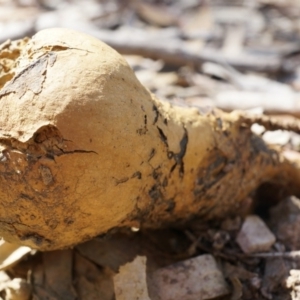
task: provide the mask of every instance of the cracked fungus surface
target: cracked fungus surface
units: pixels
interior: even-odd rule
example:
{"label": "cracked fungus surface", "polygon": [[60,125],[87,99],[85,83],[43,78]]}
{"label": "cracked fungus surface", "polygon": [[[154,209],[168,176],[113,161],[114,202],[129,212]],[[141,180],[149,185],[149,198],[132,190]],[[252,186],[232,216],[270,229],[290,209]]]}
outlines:
{"label": "cracked fungus surface", "polygon": [[[117,94],[111,95],[116,85],[124,80],[133,88],[139,84],[122,58],[114,51],[104,44],[88,36],[68,30],[47,30],[36,35],[19,49],[20,55],[15,57],[10,77],[0,91],[1,118],[0,140],[2,155],[0,160],[1,186],[0,234],[9,241],[25,244],[35,248],[46,249],[62,248],[77,243],[120,224],[133,209],[134,201],[120,204],[117,200],[120,190],[116,187],[123,178],[128,177],[128,169],[134,169],[115,150],[119,145],[111,146],[113,141],[105,136],[113,136],[113,131],[131,131],[125,126],[112,126],[117,122],[118,115],[111,115],[110,110],[116,110],[119,102],[130,101],[123,88],[119,84]],[[112,165],[117,162],[121,172],[115,173]],[[132,145],[124,144],[122,150],[126,153]],[[136,92],[135,98],[141,97],[141,92]],[[130,197],[129,189],[125,196]],[[122,139],[126,140],[126,132]]]}
{"label": "cracked fungus surface", "polygon": [[[224,203],[238,197],[243,198],[248,192],[241,181],[238,190],[230,189],[226,183],[233,177],[245,179],[243,161],[249,161],[250,154],[246,151],[241,154],[236,152],[236,145],[228,140],[228,127],[231,122],[218,118],[217,113],[210,112],[203,117],[197,108],[177,107],[159,101],[140,84],[132,71],[122,57],[112,49],[98,40],[84,34],[65,29],[48,29],[38,33],[30,40],[19,44],[19,54],[12,59],[10,75],[0,90],[1,117],[0,122],[0,235],[8,241],[44,250],[65,248],[104,233],[115,227],[128,226],[139,226],[157,227],[164,223],[182,220],[200,210],[203,215],[214,208],[220,199],[212,196],[218,191]],[[242,165],[229,171],[224,171],[231,162]],[[241,144],[248,144],[247,136],[243,134]],[[233,133],[233,141],[238,134],[236,129]],[[6,48],[2,46],[1,56]]]}

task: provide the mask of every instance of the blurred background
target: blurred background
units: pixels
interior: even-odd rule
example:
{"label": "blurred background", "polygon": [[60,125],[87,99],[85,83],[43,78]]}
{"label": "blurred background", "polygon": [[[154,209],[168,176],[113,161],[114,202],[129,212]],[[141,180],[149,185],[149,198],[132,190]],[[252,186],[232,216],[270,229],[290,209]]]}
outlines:
{"label": "blurred background", "polygon": [[299,91],[300,87],[300,0],[179,0],[24,0],[0,0],[0,43],[4,42],[8,39],[18,39],[35,34],[37,31],[50,27],[68,27],[88,33],[104,41],[124,55],[136,73],[141,82],[162,99],[194,105],[213,105],[229,111],[235,109],[251,110],[258,113],[300,115]]}

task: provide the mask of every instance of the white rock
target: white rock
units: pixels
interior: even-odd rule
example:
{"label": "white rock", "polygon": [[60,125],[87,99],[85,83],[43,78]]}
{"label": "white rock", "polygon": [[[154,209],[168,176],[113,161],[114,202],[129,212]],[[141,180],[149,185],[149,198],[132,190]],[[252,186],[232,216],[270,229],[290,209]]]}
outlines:
{"label": "white rock", "polygon": [[138,256],[134,260],[134,261],[126,264],[120,267],[119,273],[114,276],[113,281],[114,279],[114,284],[116,300],[150,300],[148,295],[148,291],[146,277],[146,257]]}
{"label": "white rock", "polygon": [[268,228],[262,220],[258,216],[254,215],[249,215],[251,216],[247,216],[237,236],[236,241],[243,251],[245,253],[251,253],[264,252],[268,251],[275,242],[276,239],[274,235]]}
{"label": "white rock", "polygon": [[154,272],[152,277],[154,293],[155,293],[158,299],[163,300],[204,300],[222,296],[229,293],[228,287],[221,272],[218,268],[215,260],[213,256],[206,254],[174,264],[164,268],[162,268]]}

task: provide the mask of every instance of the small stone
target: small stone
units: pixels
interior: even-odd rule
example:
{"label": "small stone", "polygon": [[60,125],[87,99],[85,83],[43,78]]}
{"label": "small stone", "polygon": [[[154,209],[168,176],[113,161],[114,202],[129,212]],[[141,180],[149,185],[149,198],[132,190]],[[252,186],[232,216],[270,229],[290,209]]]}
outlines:
{"label": "small stone", "polygon": [[287,249],[290,251],[297,251],[300,247],[300,200],[295,197],[290,197],[285,199],[279,203],[275,206],[271,208],[269,221],[270,227],[275,234],[278,240],[282,244],[275,244],[278,252],[283,252]]}
{"label": "small stone", "polygon": [[254,215],[249,215],[251,216],[247,216],[237,236],[236,241],[243,251],[245,253],[251,253],[264,252],[268,251],[275,242],[276,239],[274,235],[268,228],[262,220],[258,216]]}
{"label": "small stone", "polygon": [[183,300],[181,299],[189,300],[210,299],[223,296],[229,293],[228,287],[222,273],[218,268],[214,257],[208,254],[206,254],[180,262],[158,270],[154,272],[152,278],[154,291],[150,294],[157,294],[158,299],[169,300]]}
{"label": "small stone", "polygon": [[147,281],[146,276],[146,257],[141,256],[137,256],[133,261],[124,265],[120,267],[119,273],[114,276],[114,283],[116,300],[133,300],[131,299],[140,300],[150,300],[148,293]]}

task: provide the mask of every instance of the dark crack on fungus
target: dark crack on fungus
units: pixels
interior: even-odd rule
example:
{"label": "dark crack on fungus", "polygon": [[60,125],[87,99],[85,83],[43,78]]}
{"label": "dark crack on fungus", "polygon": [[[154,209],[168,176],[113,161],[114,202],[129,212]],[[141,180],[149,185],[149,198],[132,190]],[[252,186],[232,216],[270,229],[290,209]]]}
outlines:
{"label": "dark crack on fungus", "polygon": [[148,161],[149,163],[154,156],[155,156],[156,152],[157,151],[153,148],[152,147],[150,154],[149,155]]}
{"label": "dark crack on fungus", "polygon": [[149,195],[151,199],[155,202],[159,199],[161,198],[161,193],[157,185],[156,184],[152,186],[148,192]]}
{"label": "dark crack on fungus", "polygon": [[180,151],[179,153],[175,155],[175,159],[177,163],[178,164],[180,165],[179,172],[182,177],[184,173],[184,164],[183,159],[186,153],[187,146],[188,142],[188,134],[186,128],[184,128],[184,134],[180,142]]}
{"label": "dark crack on fungus", "polygon": [[180,149],[179,153],[172,154],[175,160],[175,164],[171,167],[170,172],[171,173],[175,170],[178,165],[179,167],[179,174],[181,178],[183,177],[184,173],[184,164],[183,159],[186,153],[187,146],[188,142],[188,134],[186,128],[182,128],[184,129],[184,134],[179,144],[180,145]]}
{"label": "dark crack on fungus", "polygon": [[166,145],[167,149],[169,148],[168,142],[167,138],[162,129],[157,126],[158,131],[160,136],[160,138],[165,145]]}
{"label": "dark crack on fungus", "polygon": [[60,154],[56,154],[56,156],[68,155],[69,154],[83,153],[87,154],[89,153],[98,154],[98,153],[92,150],[74,150],[70,151],[62,151],[64,152]]}
{"label": "dark crack on fungus", "polygon": [[159,115],[159,112],[156,106],[154,104],[152,108],[152,109],[155,113],[154,122],[153,120],[153,125],[155,125],[157,123]]}
{"label": "dark crack on fungus", "polygon": [[140,179],[142,178],[142,175],[140,171],[138,171],[134,173],[131,178],[135,178]]}
{"label": "dark crack on fungus", "polygon": [[34,133],[32,138],[28,141],[24,143],[14,138],[6,138],[0,137],[0,143],[7,148],[3,150],[2,153],[5,157],[5,151],[15,150],[20,152],[26,156],[28,162],[34,162],[44,157],[55,161],[55,157],[66,155],[82,153],[85,154],[99,154],[92,150],[75,149],[68,151],[63,149],[65,140],[60,133],[56,127],[51,125],[47,125],[40,128]]}

